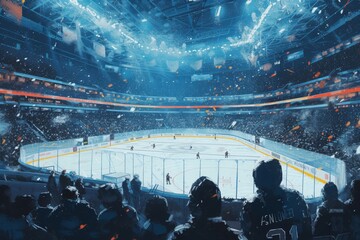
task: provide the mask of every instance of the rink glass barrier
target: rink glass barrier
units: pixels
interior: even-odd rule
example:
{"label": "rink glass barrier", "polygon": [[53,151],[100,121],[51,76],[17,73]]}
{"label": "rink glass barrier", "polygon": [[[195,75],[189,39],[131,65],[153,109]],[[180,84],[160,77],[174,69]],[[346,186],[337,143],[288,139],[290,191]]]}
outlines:
{"label": "rink glass barrier", "polygon": [[[255,136],[237,131],[214,129],[157,129],[115,134],[113,140],[110,141],[110,135],[88,137],[88,145],[82,145],[83,139],[79,138],[62,141],[32,144],[21,147],[19,163],[27,167],[45,172],[52,170],[60,173],[65,167],[68,172],[72,171],[79,175],[87,178],[100,179],[107,174],[117,172],[124,175],[140,174],[145,188],[163,192],[169,192],[166,186],[166,175],[169,166],[175,166],[180,171],[176,179],[182,179],[182,184],[178,184],[176,194],[187,194],[190,187],[186,180],[188,174],[194,177],[208,175],[220,185],[230,184],[228,179],[221,179],[225,175],[230,175],[233,190],[229,190],[226,197],[241,198],[246,195],[244,191],[256,192],[251,175],[239,174],[239,169],[244,162],[253,168],[256,164],[256,160],[233,159],[229,160],[225,159],[201,159],[197,172],[193,172],[187,163],[194,159],[183,159],[179,158],[169,159],[142,154],[115,151],[110,148],[126,141],[130,142],[153,137],[166,136],[203,136],[220,137],[238,141],[263,154],[265,158],[277,158],[283,165],[283,185],[287,185],[288,172],[290,168],[300,173],[302,179],[298,179],[300,186],[297,190],[304,193],[304,187],[307,192],[303,195],[308,199],[313,199],[319,196],[319,188],[317,183],[335,182],[340,190],[344,189],[346,182],[346,174],[345,163],[339,159],[290,146],[261,138],[259,146],[255,144]],[[218,171],[207,172],[206,166],[210,165],[216,167]],[[231,172],[224,173],[223,165],[231,166]],[[251,178],[251,184],[247,183],[245,187],[243,177]],[[309,178],[313,180],[313,184],[309,184]],[[69,156],[71,156],[71,162],[69,165]]]}

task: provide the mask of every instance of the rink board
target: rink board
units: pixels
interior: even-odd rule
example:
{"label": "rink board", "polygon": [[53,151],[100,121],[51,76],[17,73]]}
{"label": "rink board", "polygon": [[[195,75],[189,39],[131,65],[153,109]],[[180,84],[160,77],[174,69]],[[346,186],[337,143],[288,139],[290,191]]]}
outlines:
{"label": "rink board", "polygon": [[[215,137],[211,135],[175,135],[177,139],[173,139],[174,134],[157,134],[149,136],[138,137],[77,147],[59,149],[27,155],[24,162],[35,167],[45,168],[51,166],[56,170],[60,171],[64,169],[78,173],[83,176],[101,179],[102,175],[113,172],[126,172],[130,174],[139,174],[144,186],[151,189],[156,183],[161,191],[184,194],[188,192],[193,182],[201,175],[207,175],[218,184],[224,196],[234,198],[250,197],[256,189],[253,183],[252,172],[258,161],[262,159],[277,158],[283,165],[283,185],[297,190],[309,198],[321,196],[321,189],[324,183],[330,180],[334,181],[335,177],[330,175],[326,172],[288,158],[255,145],[243,139],[223,135]],[[168,172],[172,177],[170,186],[165,183],[165,176]],[[224,155],[225,151],[229,151],[229,158],[225,159]],[[200,152],[201,159],[196,159],[196,152]],[[134,146],[134,151],[130,150],[130,146]],[[152,144],[157,145],[153,150]]]}

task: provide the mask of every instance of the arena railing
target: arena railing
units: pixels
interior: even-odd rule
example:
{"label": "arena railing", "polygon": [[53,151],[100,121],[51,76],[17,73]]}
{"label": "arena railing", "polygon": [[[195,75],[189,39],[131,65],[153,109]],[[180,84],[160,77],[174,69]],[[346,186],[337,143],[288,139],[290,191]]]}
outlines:
{"label": "arena railing", "polygon": [[[304,178],[309,177],[314,180],[313,193],[306,197],[309,199],[316,198],[319,188],[315,189],[315,182],[325,183],[329,181],[335,182],[340,190],[344,189],[346,182],[346,176],[345,163],[339,159],[282,144],[261,138],[259,144],[255,144],[255,136],[237,131],[232,130],[212,129],[159,129],[155,130],[147,130],[116,134],[114,134],[114,138],[110,142],[110,135],[88,137],[88,145],[81,146],[82,139],[72,139],[65,141],[32,144],[21,147],[19,163],[28,168],[45,172],[49,171],[46,166],[53,165],[55,170],[59,172],[64,168],[70,171],[74,171],[79,175],[92,179],[96,178],[100,180],[102,175],[110,173],[115,170],[115,166],[114,159],[118,159],[126,164],[128,153],[114,151],[109,148],[125,141],[135,141],[143,139],[161,136],[180,136],[201,135],[211,137],[215,135],[237,141],[260,152],[268,158],[275,158],[282,162],[285,167],[284,171],[287,173],[287,168],[291,168],[296,171],[302,174],[303,178],[302,190],[304,187]],[[144,172],[144,165],[137,170],[122,166],[124,172],[131,174]],[[155,181],[152,179],[151,184],[160,184],[159,191],[165,190],[164,183],[164,179],[159,179]],[[69,161],[67,156],[73,156],[72,164],[65,166],[64,163]],[[187,193],[184,184],[181,193]],[[159,157],[159,162],[167,160]],[[48,159],[52,159],[51,165],[49,163]],[[127,165],[134,164],[134,160]],[[142,157],[146,158],[146,154]],[[150,172],[150,164],[148,167]],[[238,197],[236,189],[236,197]]]}

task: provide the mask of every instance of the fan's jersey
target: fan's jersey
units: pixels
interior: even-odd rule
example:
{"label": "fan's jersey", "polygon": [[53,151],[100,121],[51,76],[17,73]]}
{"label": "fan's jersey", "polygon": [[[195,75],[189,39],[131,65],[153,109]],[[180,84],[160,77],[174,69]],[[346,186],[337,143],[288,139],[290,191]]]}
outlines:
{"label": "fan's jersey", "polygon": [[77,202],[66,200],[64,200],[63,203],[56,207],[50,214],[48,218],[47,224],[48,230],[56,235],[59,239],[74,240],[72,239],[80,240],[84,239],[87,240],[94,239],[98,239],[97,228],[97,216],[95,210],[88,205],[88,203],[82,202]]}
{"label": "fan's jersey", "polygon": [[211,221],[209,220],[204,223],[200,224],[195,224],[192,222],[176,227],[175,231],[169,239],[174,240],[232,240],[239,240],[239,236],[223,221]]}
{"label": "fan's jersey", "polygon": [[138,221],[137,213],[135,209],[129,206],[123,206],[119,208],[112,208],[106,209],[101,212],[98,217],[100,232],[103,239],[108,239],[127,240],[138,239],[140,232],[140,227]]}
{"label": "fan's jersey", "polygon": [[345,204],[338,200],[332,201],[326,201],[321,204],[317,210],[317,216],[315,220],[314,227],[314,235],[319,236],[331,235],[335,237],[339,234],[344,233],[350,232],[350,215],[347,210]]}
{"label": "fan's jersey", "polygon": [[279,240],[305,240],[312,239],[311,221],[307,205],[299,192],[282,188],[279,188],[274,190],[270,195],[260,191],[259,190],[256,196],[252,200],[245,203],[241,215],[241,222],[243,233],[248,240],[264,240],[268,239]]}
{"label": "fan's jersey", "polygon": [[360,240],[360,203],[353,200],[349,200],[345,202],[347,210],[350,215],[350,220],[351,224],[350,225],[350,229],[352,233],[352,239],[355,240]]}

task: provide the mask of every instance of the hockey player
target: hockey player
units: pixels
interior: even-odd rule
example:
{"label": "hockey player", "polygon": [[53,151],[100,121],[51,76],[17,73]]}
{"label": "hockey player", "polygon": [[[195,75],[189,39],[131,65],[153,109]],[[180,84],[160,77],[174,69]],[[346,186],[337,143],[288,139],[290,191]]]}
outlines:
{"label": "hockey player", "polygon": [[105,209],[99,214],[98,218],[101,236],[100,240],[129,240],[138,239],[140,233],[140,229],[137,214],[135,209],[129,206],[123,205],[122,200],[122,196],[118,188],[114,184],[108,183],[101,186],[98,191],[98,197]]}
{"label": "hockey player", "polygon": [[171,185],[171,178],[172,178],[169,173],[167,173],[166,178],[166,183],[167,185]]}
{"label": "hockey player", "polygon": [[154,144],[156,143],[152,144],[153,149],[157,146]]}
{"label": "hockey player", "polygon": [[228,158],[229,154],[227,150],[225,153],[225,158]]}
{"label": "hockey player", "polygon": [[354,240],[360,240],[360,180],[353,180],[351,183],[351,199],[345,202],[348,211],[351,219],[351,223],[350,226],[352,235],[351,239]]}
{"label": "hockey player", "polygon": [[221,208],[222,204],[221,199],[221,193],[217,185],[208,178],[204,176],[202,176],[193,183],[190,192],[188,205],[192,218],[189,222],[183,225],[177,226],[170,239],[175,240],[238,240],[239,238],[237,234],[221,219]]}
{"label": "hockey player", "polygon": [[201,153],[197,152],[196,157],[196,159],[200,159],[200,154]]}
{"label": "hockey player", "polygon": [[282,171],[281,166],[278,160],[274,159],[266,161],[261,161],[253,171],[253,176],[255,184],[258,189],[255,197],[244,204],[243,210],[240,215],[241,225],[245,237],[249,240],[271,239],[276,240],[307,240],[312,239],[311,225],[311,221],[307,206],[302,196],[297,191],[286,189],[280,186],[282,179]]}
{"label": "hockey player", "polygon": [[131,146],[130,149],[132,152],[134,150],[134,146]]}
{"label": "hockey player", "polygon": [[345,204],[338,199],[338,190],[336,186],[333,182],[327,182],[322,189],[322,193],[324,202],[319,206],[317,210],[317,214],[314,225],[314,236],[326,236],[330,235],[336,238],[338,234],[346,233],[350,232],[349,226],[350,222],[349,219],[349,215],[346,210]]}

